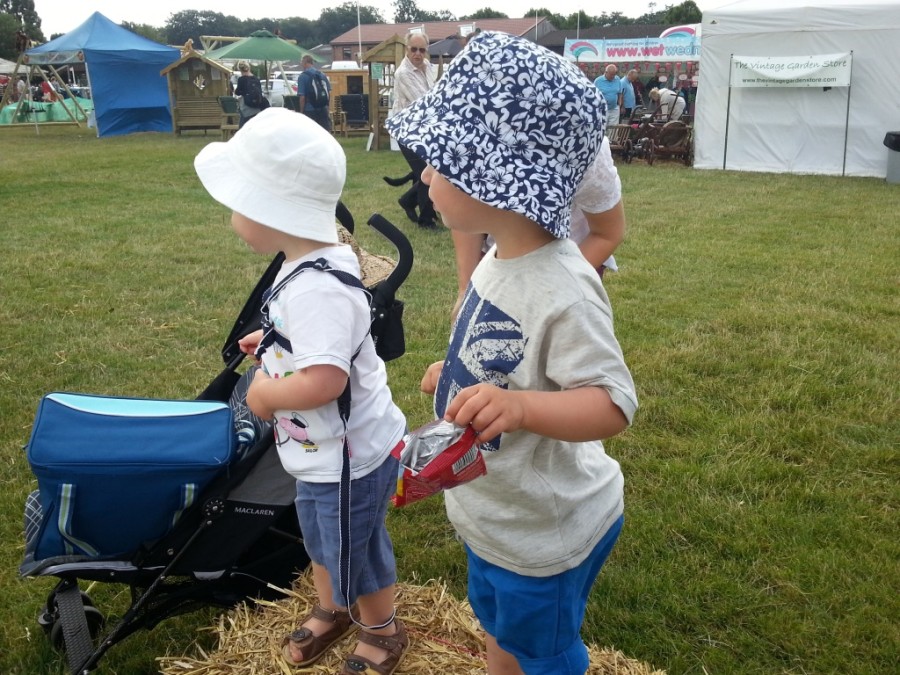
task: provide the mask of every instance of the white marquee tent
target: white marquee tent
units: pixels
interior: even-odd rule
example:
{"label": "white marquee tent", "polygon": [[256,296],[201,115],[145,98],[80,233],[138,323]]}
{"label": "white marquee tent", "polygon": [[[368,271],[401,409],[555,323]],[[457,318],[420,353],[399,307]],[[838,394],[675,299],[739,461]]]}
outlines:
{"label": "white marquee tent", "polygon": [[11,74],[15,71],[17,66],[16,62],[5,60],[7,59],[0,58],[0,74]]}
{"label": "white marquee tent", "polygon": [[[703,12],[702,31],[703,66],[700,75],[695,120],[695,168],[761,171],[886,177],[889,150],[882,143],[886,132],[900,130],[900,98],[898,92],[900,61],[900,0],[742,0]],[[800,57],[850,52],[850,87],[729,87],[732,56],[757,57]]]}

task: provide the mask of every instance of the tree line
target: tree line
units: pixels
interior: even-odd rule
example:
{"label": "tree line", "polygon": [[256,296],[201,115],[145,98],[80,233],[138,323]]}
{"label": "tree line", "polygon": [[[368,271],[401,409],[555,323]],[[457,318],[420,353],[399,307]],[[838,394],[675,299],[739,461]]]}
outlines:
{"label": "tree line", "polygon": [[[159,27],[125,21],[121,24],[129,30],[163,44],[182,45],[190,39],[199,47],[201,35],[244,36],[261,29],[269,30],[306,48],[329,42],[357,25],[357,4],[348,0],[340,5],[322,10],[318,19],[313,20],[300,17],[244,19],[211,11],[183,10],[170,15],[164,26]],[[668,5],[658,11],[652,2],[648,13],[635,18],[626,17],[621,12],[603,13],[594,17],[583,11],[569,15],[557,14],[546,8],[531,8],[521,16],[545,16],[559,30],[611,25],[644,24],[660,24],[669,25],[700,22],[702,14],[693,0],[686,0],[679,5]],[[0,57],[13,60],[18,57],[15,48],[15,33],[21,29],[35,42],[46,41],[41,29],[41,20],[35,10],[33,0],[0,0]],[[485,7],[472,14],[457,17],[450,10],[429,11],[419,8],[416,0],[394,0],[392,23],[411,23],[435,21],[474,21],[492,18],[511,18],[503,13]],[[374,6],[359,5],[359,20],[363,25],[389,22]]]}

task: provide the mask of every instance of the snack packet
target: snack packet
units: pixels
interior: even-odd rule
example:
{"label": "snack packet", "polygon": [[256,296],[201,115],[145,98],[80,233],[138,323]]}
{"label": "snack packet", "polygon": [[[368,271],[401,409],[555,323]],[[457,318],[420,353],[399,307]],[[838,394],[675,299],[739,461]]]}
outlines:
{"label": "snack packet", "polygon": [[476,432],[469,426],[464,428],[442,420],[435,420],[411,432],[404,438],[404,442],[395,455],[400,463],[396,494],[391,498],[394,506],[400,507],[469,481],[486,473],[486,469],[480,446],[476,444]]}

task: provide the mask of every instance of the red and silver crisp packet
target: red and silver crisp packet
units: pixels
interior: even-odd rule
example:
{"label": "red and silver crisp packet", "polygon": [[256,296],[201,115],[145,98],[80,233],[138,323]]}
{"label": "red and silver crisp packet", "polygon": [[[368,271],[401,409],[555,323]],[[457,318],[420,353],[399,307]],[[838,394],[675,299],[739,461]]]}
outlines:
{"label": "red and silver crisp packet", "polygon": [[398,507],[406,505],[469,481],[487,472],[480,447],[476,442],[476,433],[470,426],[463,428],[442,420],[435,420],[411,432],[404,438],[404,442],[395,453],[400,463],[396,493],[392,498],[392,503]]}

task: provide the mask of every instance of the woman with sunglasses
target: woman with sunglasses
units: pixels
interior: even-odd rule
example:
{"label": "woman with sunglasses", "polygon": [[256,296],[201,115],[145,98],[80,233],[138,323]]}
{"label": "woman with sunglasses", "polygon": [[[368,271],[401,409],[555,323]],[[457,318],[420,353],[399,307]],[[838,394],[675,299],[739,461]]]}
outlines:
{"label": "woman with sunglasses", "polygon": [[[423,33],[414,33],[407,36],[406,55],[394,73],[394,99],[390,117],[407,107],[426,93],[434,86],[436,79],[436,69],[428,59],[429,37]],[[427,229],[437,229],[435,221],[436,214],[432,203],[428,195],[428,186],[423,184],[420,179],[426,163],[412,152],[401,145],[401,150],[412,171],[413,185],[398,201],[408,217],[418,223],[419,227]]]}

